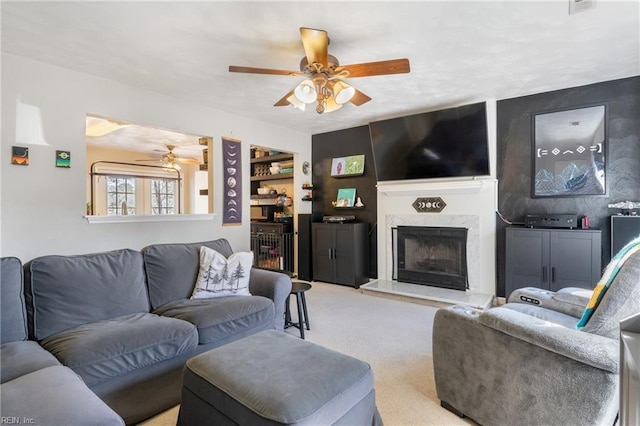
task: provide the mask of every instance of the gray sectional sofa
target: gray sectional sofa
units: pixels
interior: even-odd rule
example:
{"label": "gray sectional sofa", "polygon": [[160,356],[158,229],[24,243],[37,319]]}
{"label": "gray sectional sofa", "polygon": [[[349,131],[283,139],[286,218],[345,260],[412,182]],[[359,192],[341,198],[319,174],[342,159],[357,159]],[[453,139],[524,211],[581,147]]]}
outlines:
{"label": "gray sectional sofa", "polygon": [[[183,368],[187,359],[208,350],[263,330],[283,328],[285,301],[291,289],[291,280],[286,274],[252,268],[249,282],[250,296],[203,299],[190,299],[199,269],[199,251],[201,246],[212,248],[227,257],[233,253],[228,241],[221,239],[207,242],[177,244],[154,244],[139,251],[127,249],[74,256],[42,256],[24,264],[24,292],[30,341],[23,342],[44,350],[50,362],[63,365],[81,378],[81,382],[129,424],[136,423],[179,403]],[[14,368],[5,360],[3,348],[2,370]]]}
{"label": "gray sectional sofa", "polygon": [[0,316],[1,333],[0,356],[1,365],[0,396],[0,407],[2,423],[76,426],[87,425],[106,426],[125,425],[124,420],[93,393],[73,370],[62,365],[55,357],[36,342],[27,339],[27,320],[24,302],[22,265],[19,259],[12,257],[0,259],[0,287],[1,299]]}

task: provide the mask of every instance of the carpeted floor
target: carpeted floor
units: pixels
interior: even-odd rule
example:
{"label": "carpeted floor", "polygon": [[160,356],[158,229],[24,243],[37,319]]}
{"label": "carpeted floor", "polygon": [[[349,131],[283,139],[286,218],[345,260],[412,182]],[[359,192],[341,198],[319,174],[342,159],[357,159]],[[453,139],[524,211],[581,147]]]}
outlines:
{"label": "carpeted floor", "polygon": [[[376,400],[381,415],[386,426],[431,425],[466,425],[474,423],[468,419],[462,419],[442,408],[436,396],[431,355],[431,335],[433,316],[438,308],[363,294],[354,288],[331,284],[312,282],[313,288],[306,293],[311,330],[306,332],[306,340],[310,341],[366,361],[372,366],[375,378]],[[145,422],[145,426],[162,426],[175,425],[179,409],[175,407]],[[290,327],[286,332],[299,337],[299,330]],[[295,301],[292,299],[292,314],[296,320]]]}

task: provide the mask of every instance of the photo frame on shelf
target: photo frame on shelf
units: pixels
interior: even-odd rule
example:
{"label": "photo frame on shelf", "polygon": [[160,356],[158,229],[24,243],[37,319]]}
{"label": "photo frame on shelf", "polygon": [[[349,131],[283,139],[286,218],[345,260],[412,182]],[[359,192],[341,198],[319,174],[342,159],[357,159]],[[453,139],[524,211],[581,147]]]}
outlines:
{"label": "photo frame on shelf", "polygon": [[332,158],[331,175],[333,177],[339,177],[358,176],[363,174],[364,172],[365,154],[357,155],[344,157]]}
{"label": "photo frame on shelf", "polygon": [[356,188],[340,188],[338,190],[336,202],[335,207],[353,207],[355,203]]}
{"label": "photo frame on shelf", "polygon": [[532,114],[532,165],[531,188],[532,198],[593,196],[606,196],[606,159],[608,134],[607,123],[608,116],[606,103]]}

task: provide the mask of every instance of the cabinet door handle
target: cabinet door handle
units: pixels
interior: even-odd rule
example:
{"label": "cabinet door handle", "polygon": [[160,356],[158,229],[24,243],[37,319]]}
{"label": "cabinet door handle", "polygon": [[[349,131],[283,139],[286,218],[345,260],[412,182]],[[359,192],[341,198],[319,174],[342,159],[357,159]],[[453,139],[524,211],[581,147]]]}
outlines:
{"label": "cabinet door handle", "polygon": [[556,276],[555,267],[551,267],[551,281],[555,283],[556,279]]}
{"label": "cabinet door handle", "polygon": [[330,259],[334,258],[332,256],[333,249],[329,248],[328,251],[328,255],[329,259]]}
{"label": "cabinet door handle", "polygon": [[547,268],[548,267],[544,266],[542,268],[542,282],[547,282]]}

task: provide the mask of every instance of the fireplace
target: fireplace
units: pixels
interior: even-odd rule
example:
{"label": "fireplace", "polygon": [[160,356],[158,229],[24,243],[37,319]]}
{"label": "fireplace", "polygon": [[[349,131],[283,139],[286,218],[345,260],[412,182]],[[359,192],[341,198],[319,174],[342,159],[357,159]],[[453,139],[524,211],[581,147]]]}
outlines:
{"label": "fireplace", "polygon": [[468,287],[467,262],[466,246],[467,242],[467,228],[408,226],[397,226],[397,281],[465,291]]}

